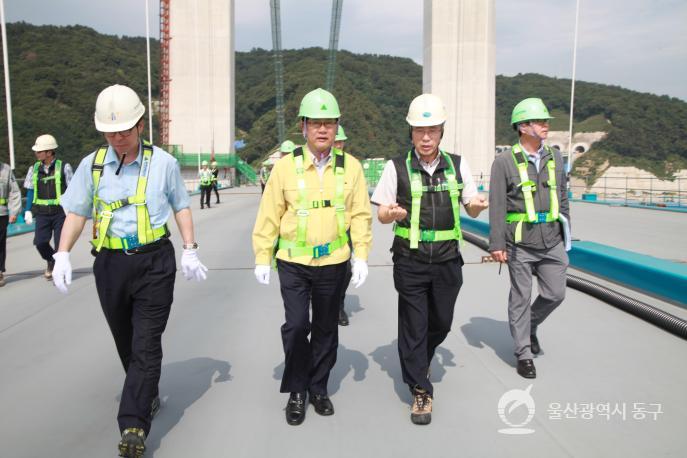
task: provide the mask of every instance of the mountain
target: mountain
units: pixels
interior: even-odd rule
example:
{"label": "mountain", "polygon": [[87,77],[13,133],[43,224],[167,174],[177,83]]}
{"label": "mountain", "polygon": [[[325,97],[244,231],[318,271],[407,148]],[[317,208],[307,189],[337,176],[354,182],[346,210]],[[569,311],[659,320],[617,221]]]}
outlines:
{"label": "mountain", "polygon": [[[143,96],[147,91],[145,38],[104,35],[84,26],[58,27],[16,23],[8,25],[8,35],[17,175],[21,176],[34,160],[30,148],[38,134],[54,133],[60,145],[59,154],[74,165],[104,140],[93,128],[93,109],[98,92],[108,85],[116,83],[129,85]],[[687,167],[687,103],[679,99],[636,92],[618,87],[577,81],[574,131],[608,131],[607,138],[595,144],[583,158],[593,174],[603,164],[632,165],[668,177],[673,169]],[[404,120],[409,102],[422,91],[422,68],[407,58],[339,51],[334,92],[339,101],[343,115],[341,121],[349,138],[346,149],[361,157],[390,157],[408,148],[408,129]],[[257,162],[278,144],[276,136],[274,62],[270,50],[256,49],[236,54],[236,135],[248,144],[238,153],[249,162]],[[523,74],[512,77],[496,76],[496,144],[508,144],[515,140],[509,124],[511,108],[522,98],[535,96],[543,98],[553,114],[552,130],[568,130],[570,80],[553,78],[535,74]],[[324,84],[328,52],[320,48],[284,51],[284,94],[288,139],[302,141],[297,118],[298,105],[304,93]],[[151,41],[153,100],[158,100],[159,41]],[[0,157],[7,161],[7,131],[0,127]],[[3,108],[0,114],[0,126],[7,125]],[[4,109],[4,86],[0,92]]]}

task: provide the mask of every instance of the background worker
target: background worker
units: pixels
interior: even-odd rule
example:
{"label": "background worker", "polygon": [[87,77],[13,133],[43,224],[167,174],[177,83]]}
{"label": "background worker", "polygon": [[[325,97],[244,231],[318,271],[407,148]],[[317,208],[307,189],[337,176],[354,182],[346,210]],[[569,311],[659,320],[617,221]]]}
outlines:
{"label": "background worker", "polygon": [[200,199],[201,209],[204,209],[205,204],[210,209],[210,201],[212,186],[213,177],[214,175],[208,167],[208,161],[203,160],[201,164],[201,169],[198,174],[199,178],[200,185]]}
{"label": "background worker", "polygon": [[[341,326],[349,326],[349,320],[345,310],[345,300],[346,292],[349,286],[352,276],[351,265],[350,260],[347,265],[347,269],[344,283],[344,287],[342,292],[339,310],[338,323]],[[345,145],[345,141],[348,139],[342,126],[339,124],[335,139],[334,148],[344,151]],[[350,233],[349,236],[349,248],[353,249],[350,245]]]}
{"label": "background worker", "polygon": [[213,160],[211,163],[211,167],[210,170],[212,174],[212,188],[214,191],[216,198],[216,204],[220,204],[218,189],[218,179],[219,171],[217,166],[217,162]]}
{"label": "background worker", "polygon": [[[300,425],[305,418],[307,392],[316,412],[321,415],[333,415],[334,409],[327,390],[329,375],[336,361],[338,344],[338,312],[347,266],[351,252],[348,243],[349,230],[356,256],[352,271],[354,285],[359,288],[368,276],[367,258],[371,243],[371,216],[366,184],[361,164],[353,157],[333,147],[339,119],[341,115],[337,101],[332,94],[322,89],[317,89],[305,95],[300,104],[299,115],[306,144],[276,162],[261,201],[253,232],[253,246],[255,254],[255,274],[258,282],[268,285],[273,249],[277,240],[276,260],[285,312],[285,322],[281,328],[285,359],[285,366],[280,391],[290,394],[285,411],[287,424]],[[312,323],[309,315],[312,302]]]}
{"label": "background worker", "polygon": [[[562,223],[567,225],[570,217],[565,170],[560,152],[545,145],[548,134],[550,114],[540,98],[528,98],[517,104],[512,111],[511,124],[519,137],[519,142],[496,157],[492,166],[490,181],[490,227],[489,248],[495,261],[508,263],[511,285],[508,303],[509,324],[517,359],[517,373],[526,378],[536,378],[536,372],[532,357],[541,351],[536,332],[540,325],[565,298],[568,258],[563,241]],[[533,274],[538,278],[539,296],[530,304]]]}
{"label": "background worker", "polygon": [[280,157],[283,157],[288,154],[294,151],[296,147],[296,146],[293,141],[287,140],[280,145]]}
{"label": "background worker", "polygon": [[384,224],[394,223],[394,239],[392,244],[394,285],[398,293],[398,346],[403,378],[412,393],[411,420],[414,424],[425,425],[431,422],[433,386],[429,379],[429,368],[436,349],[444,340],[450,331],[457,297],[463,282],[462,271],[463,261],[460,250],[462,235],[460,228],[460,202],[472,218],[477,217],[488,205],[485,197],[479,195],[465,158],[439,149],[446,120],[445,107],[438,96],[423,93],[411,102],[406,119],[410,130],[412,149],[387,162],[371,200],[378,205],[378,220]]}
{"label": "background worker", "polygon": [[6,282],[4,275],[6,260],[6,247],[8,224],[14,223],[21,210],[21,193],[12,171],[8,164],[0,162],[0,287],[5,286]]}
{"label": "background worker", "polygon": [[126,374],[117,418],[122,437],[119,444],[120,457],[142,457],[145,450],[145,442],[155,410],[159,406],[158,389],[162,358],[161,339],[171,310],[176,274],[175,250],[169,238],[168,220],[173,214],[183,242],[181,269],[187,279],[205,280],[207,270],[198,258],[188,194],[176,159],[161,149],[142,140],[145,109],[136,93],[126,86],[114,85],[103,90],[98,96],[95,107],[95,128],[102,133],[107,143],[81,161],[73,182],[63,197],[62,206],[68,211],[58,251],[55,255],[54,281],[57,289],[66,294],[72,275],[70,251],[84,228],[87,218],[93,213],[94,228],[93,249],[95,256],[93,271],[99,299]]}
{"label": "background worker", "polygon": [[[24,187],[27,191],[24,219],[27,224],[32,224],[35,218],[34,244],[41,257],[45,260],[47,265],[44,276],[47,280],[51,280],[54,263],[53,255],[60,242],[60,236],[65,217],[65,213],[60,205],[62,196],[65,192],[73,176],[72,165],[55,158],[55,151],[58,147],[56,140],[52,135],[46,134],[38,137],[32,147],[37,159],[33,166],[29,168],[24,183]],[[50,244],[50,239],[54,240],[54,248]]]}
{"label": "background worker", "polygon": [[263,164],[260,169],[259,172],[259,177],[261,188],[261,193],[264,193],[265,188],[267,182],[269,178],[270,172],[269,168],[265,165]]}

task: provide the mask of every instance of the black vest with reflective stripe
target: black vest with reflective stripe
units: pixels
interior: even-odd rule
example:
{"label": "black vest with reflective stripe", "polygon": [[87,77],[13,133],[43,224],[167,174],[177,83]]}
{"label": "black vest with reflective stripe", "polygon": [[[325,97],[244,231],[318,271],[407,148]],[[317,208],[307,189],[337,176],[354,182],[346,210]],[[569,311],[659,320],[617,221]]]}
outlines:
{"label": "black vest with reflective stripe", "polygon": [[[45,199],[47,200],[56,199],[57,196],[55,183],[55,179],[43,180],[43,178],[55,176],[55,166],[58,160],[54,160],[50,166],[47,175],[42,164],[38,168],[38,174],[37,189],[34,189],[38,199]],[[61,205],[47,205],[33,204],[31,208],[32,213],[36,215],[53,215],[63,212]],[[63,195],[67,189],[64,171],[65,161],[62,161],[61,174],[61,194]]]}
{"label": "black vest with reflective stripe", "polygon": [[[449,191],[430,191],[423,191],[420,208],[420,229],[449,230],[454,228],[453,211],[450,198]],[[393,242],[391,251],[395,254],[410,257],[420,262],[431,263],[445,262],[460,257],[459,244],[457,240],[452,240],[437,242],[419,242],[418,250],[411,250],[409,240],[395,236]],[[397,174],[397,203],[407,211],[407,217],[396,224],[403,227],[410,227],[411,205],[410,179],[406,165],[407,152],[392,160]],[[411,157],[411,167],[419,171],[421,176],[424,187],[432,188],[446,184],[445,171],[449,169],[449,165],[442,156],[432,177],[420,165],[414,150]],[[456,179],[459,184],[463,182],[460,172],[461,156],[450,154],[456,173]]]}

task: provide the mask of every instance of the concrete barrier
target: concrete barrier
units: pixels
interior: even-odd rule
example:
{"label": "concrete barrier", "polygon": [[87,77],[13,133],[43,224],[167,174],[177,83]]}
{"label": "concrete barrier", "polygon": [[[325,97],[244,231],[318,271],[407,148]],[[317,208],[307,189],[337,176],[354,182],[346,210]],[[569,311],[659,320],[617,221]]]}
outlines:
{"label": "concrete barrier", "polygon": [[[678,305],[687,309],[687,265],[650,256],[590,241],[573,241],[569,255],[571,267],[597,276],[627,287]],[[461,227],[465,230],[488,239],[489,231],[489,224],[485,222],[466,217],[461,217]]]}

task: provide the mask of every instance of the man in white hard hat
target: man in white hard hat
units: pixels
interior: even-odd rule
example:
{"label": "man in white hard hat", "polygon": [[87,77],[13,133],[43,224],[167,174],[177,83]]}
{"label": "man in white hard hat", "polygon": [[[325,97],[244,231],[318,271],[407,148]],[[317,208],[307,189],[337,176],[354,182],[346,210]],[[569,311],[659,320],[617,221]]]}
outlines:
{"label": "man in white hard hat", "polygon": [[385,224],[394,222],[394,238],[392,246],[394,283],[398,294],[398,348],[403,378],[413,394],[411,420],[414,424],[425,425],[431,422],[433,386],[429,379],[429,368],[436,349],[450,332],[456,299],[463,282],[462,271],[460,212],[461,202],[471,217],[476,217],[488,206],[486,198],[478,193],[466,160],[457,154],[449,154],[439,147],[443,135],[446,112],[440,97],[430,94],[422,94],[411,102],[406,119],[410,127],[411,150],[387,162],[380,180],[371,198],[372,202],[378,206],[378,220]]}
{"label": "man in white hard hat", "polygon": [[55,286],[65,294],[72,275],[69,253],[82,231],[89,215],[93,212],[94,229],[92,251],[95,257],[93,268],[98,295],[126,374],[119,407],[118,422],[122,436],[119,446],[120,456],[139,457],[143,455],[152,417],[159,406],[158,389],[162,357],[161,339],[170,312],[176,275],[175,250],[169,238],[167,221],[173,214],[183,242],[181,269],[187,279],[205,280],[207,270],[198,258],[189,199],[176,159],[161,149],[141,139],[144,128],[144,107],[136,93],[126,86],[116,85],[103,89],[96,101],[95,128],[104,134],[107,144],[83,159],[76,172],[72,184],[62,198],[62,205],[68,213],[64,226],[53,273]]}
{"label": "man in white hard hat", "polygon": [[16,182],[13,172],[8,164],[0,162],[0,287],[5,286],[6,281],[4,276],[6,257],[6,245],[8,224],[14,223],[21,209],[21,195],[19,187]]}
{"label": "man in white hard hat", "polygon": [[210,209],[210,199],[212,187],[212,181],[213,177],[212,173],[208,167],[208,161],[203,160],[201,164],[201,168],[199,171],[200,201],[201,207],[199,208],[204,209],[206,205]]}
{"label": "man in white hard hat", "polygon": [[[60,242],[60,235],[65,218],[65,213],[60,205],[62,196],[71,180],[73,173],[71,165],[56,158],[55,151],[58,147],[57,140],[51,135],[46,134],[38,136],[32,148],[37,161],[28,170],[24,183],[27,194],[24,215],[25,222],[29,224],[36,223],[33,242],[40,256],[48,263],[43,276],[48,280],[52,280],[52,272],[54,264],[53,255]],[[54,239],[54,249],[49,242]]]}

